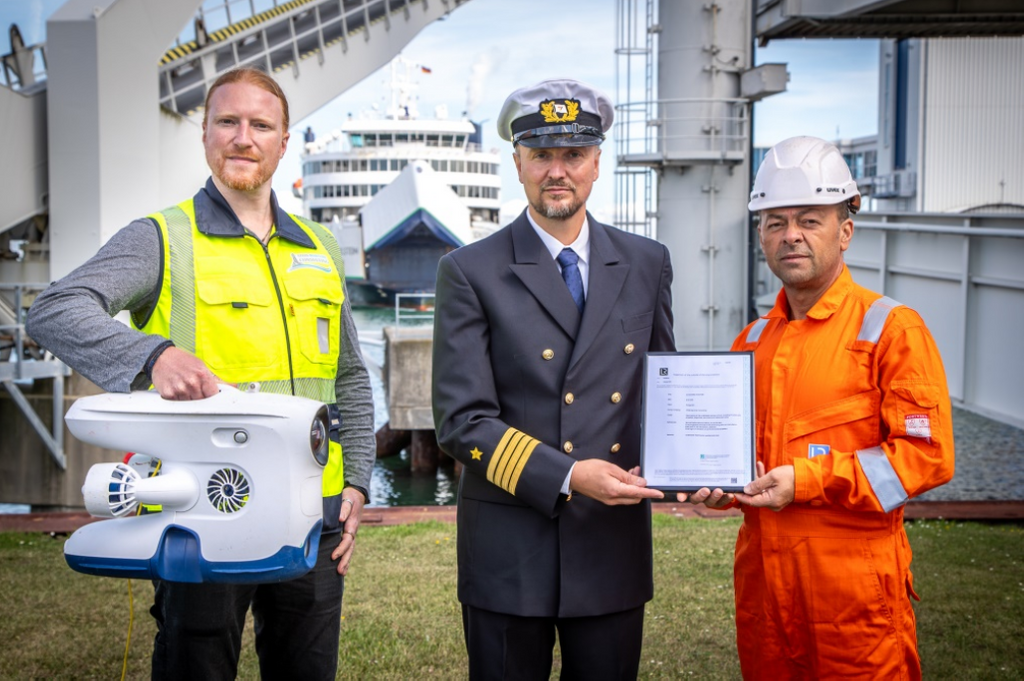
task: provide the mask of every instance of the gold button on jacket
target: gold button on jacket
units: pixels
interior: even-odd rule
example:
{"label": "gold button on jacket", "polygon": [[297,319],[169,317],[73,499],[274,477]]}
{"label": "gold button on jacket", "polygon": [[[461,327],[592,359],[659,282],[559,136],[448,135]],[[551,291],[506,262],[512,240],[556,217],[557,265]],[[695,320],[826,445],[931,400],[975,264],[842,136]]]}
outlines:
{"label": "gold button on jacket", "polygon": [[566,404],[572,404],[574,400],[574,395],[570,392],[565,394],[564,400]]}
{"label": "gold button on jacket", "polygon": [[616,391],[612,394],[610,398],[612,403],[618,404],[621,401],[622,397],[621,393]]}
{"label": "gold button on jacket", "polygon": [[566,441],[563,446],[563,450],[568,454],[572,452],[573,450],[573,443],[570,441]]}

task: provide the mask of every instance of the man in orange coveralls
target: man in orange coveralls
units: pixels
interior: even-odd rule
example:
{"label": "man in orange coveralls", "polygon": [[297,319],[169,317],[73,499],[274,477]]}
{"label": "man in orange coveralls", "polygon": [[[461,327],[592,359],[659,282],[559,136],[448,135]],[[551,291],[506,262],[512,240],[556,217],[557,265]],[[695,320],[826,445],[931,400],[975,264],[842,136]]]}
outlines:
{"label": "man in orange coveralls", "polygon": [[784,282],[773,309],[741,332],[731,350],[755,352],[757,477],[735,496],[706,488],[690,495],[690,501],[718,508],[741,503],[745,516],[737,540],[734,565],[737,639],[742,672],[745,679],[808,679],[812,678],[917,679],[922,677],[916,642],[910,547],[902,524],[905,501],[952,479],[954,464],[951,406],[939,351],[917,312],[854,283],[842,259],[855,229],[849,214],[858,210],[861,196],[838,149],[818,138],[796,136],[771,148],[758,172],[748,208],[760,215],[759,236],[770,269]]}

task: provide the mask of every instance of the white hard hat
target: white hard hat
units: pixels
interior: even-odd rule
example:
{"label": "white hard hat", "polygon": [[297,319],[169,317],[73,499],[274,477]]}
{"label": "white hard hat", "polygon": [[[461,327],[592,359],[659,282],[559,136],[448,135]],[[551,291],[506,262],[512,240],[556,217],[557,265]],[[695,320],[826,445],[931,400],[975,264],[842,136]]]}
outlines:
{"label": "white hard hat", "polygon": [[860,192],[842,155],[833,144],[815,137],[803,136],[786,139],[769,150],[758,170],[750,197],[748,209],[753,212],[771,208],[816,205],[832,205],[847,202],[852,213],[856,213],[860,206]]}

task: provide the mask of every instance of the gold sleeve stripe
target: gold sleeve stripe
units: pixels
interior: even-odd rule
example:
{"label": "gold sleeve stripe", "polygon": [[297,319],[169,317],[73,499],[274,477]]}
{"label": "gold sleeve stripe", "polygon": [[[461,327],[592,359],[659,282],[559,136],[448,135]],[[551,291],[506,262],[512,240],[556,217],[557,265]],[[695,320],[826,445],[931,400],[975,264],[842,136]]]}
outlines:
{"label": "gold sleeve stripe", "polygon": [[514,494],[521,474],[526,464],[539,442],[526,434],[513,428],[509,428],[501,439],[489,460],[486,476],[489,481]]}
{"label": "gold sleeve stripe", "polygon": [[511,473],[519,459],[523,450],[530,438],[524,433],[517,431],[506,448],[496,469],[494,482],[504,489],[508,491],[509,487],[508,483]]}
{"label": "gold sleeve stripe", "polygon": [[486,475],[487,481],[494,482],[496,468],[499,460],[498,453],[504,451],[512,437],[519,432],[513,428],[509,428],[502,437],[489,460]]}
{"label": "gold sleeve stripe", "polygon": [[530,437],[520,457],[511,473],[509,480],[509,485],[507,489],[511,494],[515,495],[520,476],[525,465],[534,450],[540,441]]}

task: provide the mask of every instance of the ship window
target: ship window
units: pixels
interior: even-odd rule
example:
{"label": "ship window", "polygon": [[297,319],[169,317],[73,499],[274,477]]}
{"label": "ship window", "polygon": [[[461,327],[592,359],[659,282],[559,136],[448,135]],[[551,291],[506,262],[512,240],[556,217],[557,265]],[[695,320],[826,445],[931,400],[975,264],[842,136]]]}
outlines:
{"label": "ship window", "polygon": [[366,171],[368,168],[368,163],[366,159],[361,159],[359,162],[359,170],[362,171]]}
{"label": "ship window", "polygon": [[455,194],[458,195],[458,186],[456,185],[450,185],[450,187]]}
{"label": "ship window", "polygon": [[479,173],[479,163],[475,161],[468,161],[467,166],[468,172],[473,173]]}
{"label": "ship window", "polygon": [[363,147],[363,138],[361,134],[350,134],[350,142],[353,147]]}
{"label": "ship window", "polygon": [[395,171],[399,170],[399,160],[397,159],[390,159],[390,170]]}
{"label": "ship window", "polygon": [[378,146],[382,147],[387,146],[389,147],[393,145],[393,138],[391,134],[382,134],[378,136]]}
{"label": "ship window", "polygon": [[439,170],[439,161],[437,160],[431,160],[430,162],[432,167],[435,171]]}
{"label": "ship window", "polygon": [[402,133],[396,135],[396,138],[395,138],[397,142],[408,142],[409,138],[408,134]]}
{"label": "ship window", "polygon": [[465,140],[465,136],[461,135],[457,135],[455,139],[456,146],[460,146],[460,147],[464,144]]}
{"label": "ship window", "polygon": [[401,169],[404,169],[408,164],[408,159],[401,159],[400,164]]}
{"label": "ship window", "polygon": [[426,137],[427,146],[435,146],[433,147],[439,146],[438,142],[439,136],[435,134],[428,134]]}
{"label": "ship window", "polygon": [[369,134],[365,136],[364,146],[369,147],[377,147],[377,136],[374,134]]}
{"label": "ship window", "polygon": [[448,170],[448,160],[444,159],[446,160],[440,160],[439,163],[439,170],[443,172],[447,172]]}
{"label": "ship window", "polygon": [[372,171],[378,171],[379,169],[378,159],[371,159],[370,161],[370,165],[369,169]]}

